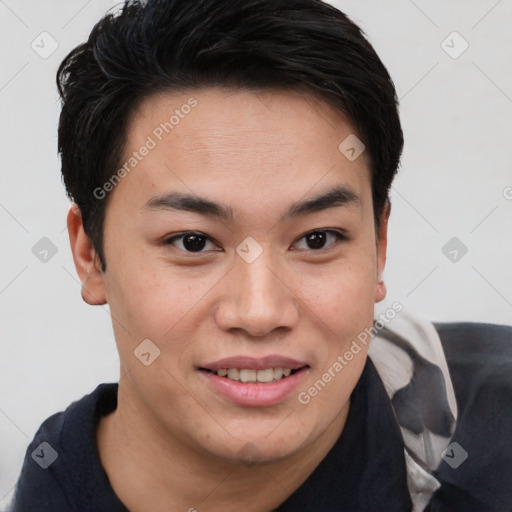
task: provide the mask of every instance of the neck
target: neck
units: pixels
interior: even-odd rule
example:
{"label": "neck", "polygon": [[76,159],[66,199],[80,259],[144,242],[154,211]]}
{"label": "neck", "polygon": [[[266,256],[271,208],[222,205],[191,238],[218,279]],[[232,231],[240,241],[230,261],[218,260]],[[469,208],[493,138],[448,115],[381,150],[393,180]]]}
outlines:
{"label": "neck", "polygon": [[131,512],[154,510],[168,511],[181,510],[191,512],[205,510],[216,512],[239,509],[251,512],[270,512],[276,508],[306,480],[339,438],[346,422],[349,408],[348,402],[322,434],[304,449],[283,460],[267,463],[253,464],[221,459],[175,438],[167,432],[163,432],[154,422],[148,420],[148,413],[137,406],[126,387],[119,385],[118,406],[114,412],[100,420],[97,431],[97,442],[100,458],[115,494]]}

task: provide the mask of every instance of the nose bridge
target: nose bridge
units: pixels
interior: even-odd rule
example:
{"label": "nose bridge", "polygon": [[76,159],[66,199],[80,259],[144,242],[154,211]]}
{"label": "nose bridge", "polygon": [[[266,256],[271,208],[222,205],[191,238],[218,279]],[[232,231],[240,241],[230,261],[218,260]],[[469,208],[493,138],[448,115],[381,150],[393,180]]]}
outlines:
{"label": "nose bridge", "polygon": [[293,327],[298,319],[297,301],[292,292],[282,281],[279,276],[279,266],[269,251],[264,251],[252,261],[236,255],[234,263],[233,273],[228,293],[218,311],[218,322],[226,329],[235,328],[242,329],[253,336],[262,336],[279,327]]}
{"label": "nose bridge", "polygon": [[282,284],[276,276],[276,270],[272,271],[270,258],[266,258],[261,256],[259,261],[257,260],[250,264],[239,262],[239,266],[242,274],[240,296],[247,309],[251,310],[255,313],[264,311],[276,306],[279,302],[278,298],[282,293]]}

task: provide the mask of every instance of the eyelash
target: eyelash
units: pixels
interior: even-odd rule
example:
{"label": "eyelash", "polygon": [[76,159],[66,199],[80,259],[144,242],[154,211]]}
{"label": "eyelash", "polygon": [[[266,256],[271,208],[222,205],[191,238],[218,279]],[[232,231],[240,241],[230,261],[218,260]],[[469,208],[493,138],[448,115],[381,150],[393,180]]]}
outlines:
{"label": "eyelash", "polygon": [[[329,250],[332,246],[344,241],[348,241],[350,239],[345,235],[338,231],[330,229],[317,229],[308,232],[301,236],[294,244],[294,245],[308,236],[317,233],[324,233],[335,237],[335,241],[327,246],[316,249],[307,248],[298,250],[305,250],[308,252],[312,252],[319,253],[325,250]],[[188,236],[196,235],[197,236],[206,238],[208,242],[215,243],[209,236],[201,232],[187,231],[163,240],[162,245],[173,245],[174,242]],[[177,248],[182,252],[189,254],[203,254],[207,251],[190,251],[189,250]]]}

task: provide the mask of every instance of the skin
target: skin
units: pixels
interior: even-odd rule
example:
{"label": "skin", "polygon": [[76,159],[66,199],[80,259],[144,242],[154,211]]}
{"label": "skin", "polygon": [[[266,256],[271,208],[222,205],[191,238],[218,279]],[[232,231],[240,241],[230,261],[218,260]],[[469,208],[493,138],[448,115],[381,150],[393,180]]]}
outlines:
{"label": "skin", "polygon": [[[369,167],[365,153],[351,162],[337,149],[341,141],[356,131],[345,117],[314,97],[290,91],[249,92],[211,88],[148,97],[135,111],[128,126],[125,157],[142,146],[154,129],[192,96],[198,103],[112,191],[106,212],[104,235],[106,271],[101,273],[99,261],[83,228],[79,208],[73,205],[68,215],[70,242],[85,301],[91,304],[109,304],[121,365],[117,410],[101,420],[97,434],[98,452],[115,492],[131,511],[156,510],[227,510],[272,511],[303,483],[341,435],[349,410],[351,393],[367,361],[365,348],[306,406],[298,402],[298,393],[311,387],[372,321],[374,303],[385,298],[385,287],[381,278],[385,262],[388,206],[384,212],[379,230],[375,231]],[[267,407],[240,407],[228,401],[214,391],[197,367],[234,354],[258,357],[276,353],[305,362],[310,366],[298,388],[280,404]],[[154,196],[177,191],[203,197],[232,208],[233,218],[223,219],[182,210],[145,208],[146,203]],[[350,189],[360,200],[311,213],[282,218],[291,204],[319,195],[339,185]],[[201,253],[186,253],[182,238],[166,245],[161,241],[188,231],[200,232],[212,237]],[[236,253],[237,246],[249,235],[261,245],[263,253],[250,265]],[[303,235],[327,228],[346,234],[346,241],[329,235],[322,249],[310,249]],[[146,367],[134,355],[135,348],[146,338],[160,348],[160,356]]]}

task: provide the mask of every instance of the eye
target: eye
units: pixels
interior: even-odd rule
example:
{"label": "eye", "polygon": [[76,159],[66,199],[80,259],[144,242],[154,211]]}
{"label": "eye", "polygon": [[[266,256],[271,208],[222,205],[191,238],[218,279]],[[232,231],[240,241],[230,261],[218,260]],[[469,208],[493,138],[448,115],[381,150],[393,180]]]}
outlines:
{"label": "eye", "polygon": [[335,244],[340,241],[345,241],[349,239],[340,232],[332,230],[316,230],[305,234],[294,246],[300,250],[309,250],[307,249],[318,250],[325,249]]}
{"label": "eye", "polygon": [[170,237],[164,241],[164,245],[172,245],[181,250],[181,251],[194,253],[205,252],[204,249],[209,250],[218,250],[218,248],[211,240],[208,236],[202,233],[192,232],[188,232]]}

